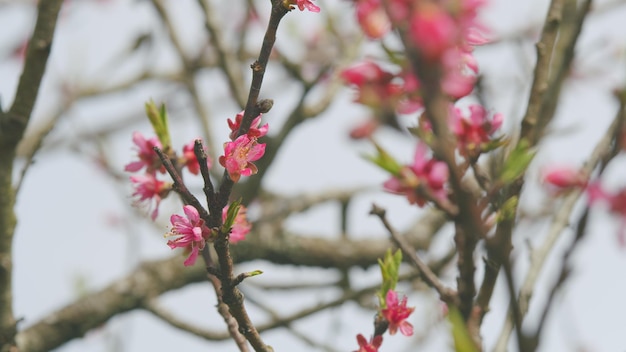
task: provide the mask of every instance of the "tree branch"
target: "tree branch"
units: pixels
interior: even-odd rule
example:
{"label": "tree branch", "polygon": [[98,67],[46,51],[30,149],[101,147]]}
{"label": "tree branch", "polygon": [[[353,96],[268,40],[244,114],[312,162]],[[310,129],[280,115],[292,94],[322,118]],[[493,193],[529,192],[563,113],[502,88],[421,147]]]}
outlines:
{"label": "tree branch", "polygon": [[14,211],[15,201],[15,191],[13,187],[13,163],[15,158],[17,145],[22,138],[25,130],[30,120],[51,49],[57,18],[62,2],[61,0],[39,1],[37,18],[34,31],[27,48],[23,72],[19,80],[14,101],[10,109],[7,113],[0,111],[0,278],[0,351],[12,350],[15,346],[16,322],[13,315],[12,286],[12,248],[16,219]]}

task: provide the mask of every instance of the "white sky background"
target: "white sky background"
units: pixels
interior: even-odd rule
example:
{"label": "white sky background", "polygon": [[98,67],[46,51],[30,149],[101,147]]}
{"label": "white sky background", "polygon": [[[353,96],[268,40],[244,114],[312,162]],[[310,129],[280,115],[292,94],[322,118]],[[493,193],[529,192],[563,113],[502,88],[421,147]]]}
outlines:
{"label": "white sky background", "polygon": [[[83,152],[94,151],[93,146],[80,146],[81,154],[61,143],[66,139],[132,115],[141,116],[144,102],[151,98],[158,100],[175,89],[149,84],[129,92],[104,99],[94,99],[73,107],[46,141],[57,148],[41,152],[30,170],[18,198],[18,225],[15,242],[15,314],[28,325],[72,300],[78,295],[77,281],[89,289],[98,289],[131,271],[142,260],[168,257],[172,254],[161,235],[166,231],[168,214],[179,209],[179,205],[169,201],[163,204],[157,227],[146,221],[132,221],[113,228],[108,219],[135,216],[128,206],[130,188],[120,189]],[[626,281],[626,249],[616,246],[617,222],[596,210],[589,235],[575,255],[574,274],[559,296],[540,350],[545,351],[569,351],[578,348],[594,351],[625,351]],[[590,18],[581,37],[575,68],[577,76],[564,90],[554,129],[570,131],[544,142],[529,177],[537,177],[537,166],[552,163],[582,163],[615,114],[616,104],[609,93],[625,81],[626,5]],[[109,84],[125,77],[144,62],[139,56],[134,62],[118,66],[114,74],[102,69],[111,58],[129,45],[136,33],[160,27],[160,23],[147,2],[116,0],[101,4],[72,0],[62,12],[55,43],[33,122],[45,121],[60,105],[59,81],[81,86]],[[346,89],[325,114],[299,127],[288,140],[263,185],[273,191],[288,194],[362,185],[379,186],[387,176],[360,158],[361,153],[372,149],[367,143],[356,143],[347,139],[347,131],[367,113],[350,102],[352,94]],[[140,351],[205,350],[236,351],[232,342],[210,343],[173,329],[144,312],[134,312],[112,319],[106,326],[59,349],[63,351]],[[525,105],[527,87],[519,87],[529,77],[535,52],[530,42],[518,47],[509,44],[480,49],[476,53],[487,79],[487,95],[492,109],[505,113],[507,128],[516,125]],[[308,318],[295,325],[300,332],[345,352],[356,349],[356,333],[371,334],[373,313],[349,304]],[[370,193],[359,197],[350,210],[349,232],[356,237],[383,237],[387,234],[376,219],[366,215],[373,200],[387,208],[391,222],[398,228],[406,227],[418,211],[401,198],[381,193]],[[496,36],[507,36],[542,20],[548,1],[493,1],[483,17]],[[197,284],[163,296],[162,302],[179,316],[207,327],[221,328],[224,324],[213,308],[215,300],[208,284]],[[7,53],[27,36],[35,15],[31,5],[13,6],[0,4],[0,53]],[[214,117],[214,137],[219,144],[227,137],[226,119],[238,112],[233,103],[224,101],[229,91],[216,75],[205,75],[200,89]],[[310,234],[331,235],[339,231],[337,205],[316,208],[289,221],[288,228]],[[188,97],[179,93],[170,99],[174,143],[178,148],[199,134]],[[297,279],[327,280],[336,274],[326,270],[282,268],[262,262],[243,264],[238,270],[262,269],[266,274],[251,280],[286,283]],[[186,49],[192,51],[204,35],[194,1],[176,1],[176,29]],[[262,96],[275,99],[274,109],[266,116],[268,122],[278,124],[294,102],[295,92],[281,85],[281,72],[269,67]],[[312,292],[274,293],[262,299],[281,314],[336,297],[336,289]],[[295,12],[289,14],[279,29],[278,46],[288,51],[287,41],[298,41],[297,35],[309,36],[321,22],[318,14]],[[108,145],[120,170],[131,158],[131,134],[134,129],[150,135],[148,123],[138,117],[125,132],[116,135]],[[492,347],[502,324],[506,295],[501,286],[493,300],[493,312],[488,314],[482,330],[488,348]],[[418,335],[436,317],[438,307],[434,296],[414,295],[409,303],[419,306],[410,320],[416,326]],[[5,108],[10,105],[22,64],[15,60],[0,63],[0,94]],[[516,272],[522,274],[528,265],[524,239],[538,245],[547,224],[520,225],[516,254],[521,259]],[[413,140],[399,137],[394,131],[379,131],[377,138],[401,160],[409,161],[413,153]],[[263,335],[276,351],[316,351],[280,329]],[[177,67],[171,46],[160,41],[151,51],[150,64],[160,68]],[[418,350],[445,351],[449,343],[445,327],[439,326]],[[318,1],[322,11],[342,10],[346,28],[355,28],[348,1]],[[355,286],[368,285],[380,280],[377,267],[366,271],[354,268]],[[544,205],[546,199],[535,186],[523,201],[524,209],[532,212]],[[606,178],[613,187],[624,186],[624,158],[613,165]],[[386,336],[381,352],[408,350],[409,338]],[[545,293],[539,288],[531,303],[531,314],[541,307]],[[440,236],[435,246],[442,251],[452,244],[451,237]],[[224,19],[238,10],[233,0],[220,18]],[[254,319],[266,319],[265,314],[248,304]],[[553,273],[560,269],[554,260],[546,263]],[[252,294],[256,291],[244,284],[242,288]],[[452,272],[446,279],[450,284],[455,280]]]}

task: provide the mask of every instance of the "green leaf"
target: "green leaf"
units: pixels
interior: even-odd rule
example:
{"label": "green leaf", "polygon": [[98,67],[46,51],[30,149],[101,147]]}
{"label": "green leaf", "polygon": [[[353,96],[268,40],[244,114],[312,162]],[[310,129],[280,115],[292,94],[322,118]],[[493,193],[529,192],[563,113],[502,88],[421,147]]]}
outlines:
{"label": "green leaf", "polygon": [[377,295],[379,299],[379,304],[381,308],[386,308],[386,295],[389,290],[395,289],[398,281],[399,269],[402,259],[402,252],[398,249],[393,255],[391,249],[388,249],[383,260],[377,259],[381,270],[382,280],[381,288]]}
{"label": "green leaf", "polygon": [[366,155],[365,158],[387,171],[393,175],[397,175],[401,172],[402,167],[393,157],[380,146],[375,142],[373,142],[377,150],[378,154],[374,156]]}
{"label": "green leaf", "polygon": [[163,150],[167,150],[171,148],[171,141],[169,132],[167,112],[164,104],[162,104],[160,108],[157,108],[156,104],[151,100],[145,104],[146,114],[154,130],[157,137],[161,143]]}
{"label": "green leaf", "polygon": [[230,204],[228,209],[226,218],[222,226],[222,233],[228,233],[232,227],[236,217],[239,211],[241,203],[241,199],[235,201]]}
{"label": "green leaf", "polygon": [[448,313],[447,318],[451,325],[451,330],[453,338],[455,349],[456,352],[479,352],[476,346],[471,338],[466,326],[463,318],[461,314],[456,307],[448,306],[449,310]]}
{"label": "green leaf", "polygon": [[247,272],[248,277],[258,276],[259,275],[263,274],[263,271],[259,270],[253,270],[255,271]]}
{"label": "green leaf", "polygon": [[521,140],[511,152],[505,161],[502,172],[499,178],[500,182],[507,184],[513,181],[524,174],[528,166],[537,152],[530,150],[527,140]]}

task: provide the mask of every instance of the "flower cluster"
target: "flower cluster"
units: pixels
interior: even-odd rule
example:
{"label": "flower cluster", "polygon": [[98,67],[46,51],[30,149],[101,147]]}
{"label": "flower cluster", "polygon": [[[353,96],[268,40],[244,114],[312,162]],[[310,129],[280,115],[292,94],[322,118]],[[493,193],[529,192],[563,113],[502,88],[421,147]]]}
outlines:
{"label": "flower cluster", "polygon": [[[152,208],[151,217],[154,221],[158,215],[158,208],[161,200],[167,196],[171,190],[172,184],[162,181],[157,178],[158,173],[165,173],[165,169],[154,149],[155,148],[163,149],[161,142],[155,137],[147,139],[139,132],[134,132],[132,140],[137,148],[137,156],[138,160],[128,163],[125,167],[125,171],[130,172],[139,172],[145,168],[145,173],[141,175],[134,175],[129,178],[134,188],[133,196],[135,197],[137,204],[147,204],[148,208]],[[182,156],[176,161],[181,168],[187,168],[192,174],[197,175],[199,172],[199,164],[194,152],[195,139],[183,147]],[[211,161],[207,159],[207,166],[211,168]]]}
{"label": "flower cluster", "polygon": [[[477,11],[483,4],[484,0],[429,1],[391,0],[385,7],[382,0],[355,0],[356,17],[364,33],[371,39],[380,39],[390,32],[392,28],[397,28],[408,37],[408,45],[414,47],[422,58],[435,70],[440,73],[440,85],[442,92],[454,101],[470,94],[474,87],[478,71],[478,65],[472,53],[473,47],[487,42],[481,33],[486,30],[477,20]],[[389,59],[393,64],[399,66],[395,73],[382,68],[377,64],[370,61],[357,64],[344,70],[341,76],[347,83],[356,87],[359,91],[356,101],[371,108],[378,114],[390,111],[405,114],[414,112],[422,108],[421,84],[417,78],[408,59],[398,54],[392,54]],[[378,125],[371,122],[358,127],[353,134],[357,136],[369,136]]]}
{"label": "flower cluster", "polygon": [[258,160],[264,155],[266,144],[262,143],[258,143],[258,138],[265,136],[268,130],[267,124],[260,127],[261,119],[261,114],[255,118],[246,134],[238,135],[243,117],[243,111],[236,116],[235,121],[228,120],[229,127],[231,131],[230,135],[231,141],[224,144],[224,155],[219,157],[219,162],[227,171],[230,178],[233,182],[238,182],[241,176],[250,176],[258,172],[256,165],[251,163]]}
{"label": "flower cluster", "polygon": [[385,190],[397,194],[405,195],[411,204],[417,204],[422,207],[428,199],[425,195],[427,194],[438,199],[444,199],[448,196],[445,186],[449,176],[447,165],[443,162],[427,157],[427,147],[422,143],[418,143],[415,154],[413,164],[404,166],[397,175],[395,175],[384,183]]}

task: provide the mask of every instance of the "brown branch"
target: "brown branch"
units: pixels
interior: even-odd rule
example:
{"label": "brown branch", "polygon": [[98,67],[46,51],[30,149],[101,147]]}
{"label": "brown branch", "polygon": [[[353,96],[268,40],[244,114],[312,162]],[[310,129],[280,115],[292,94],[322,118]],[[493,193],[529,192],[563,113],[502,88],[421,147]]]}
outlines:
{"label": "brown branch", "polygon": [[19,80],[14,101],[8,112],[3,112],[0,106],[0,279],[0,351],[6,351],[13,350],[15,346],[16,322],[13,315],[12,284],[12,248],[16,219],[14,210],[15,202],[15,191],[13,187],[13,163],[15,158],[17,145],[22,138],[25,130],[30,120],[51,49],[57,18],[62,2],[61,0],[39,1],[38,8],[38,13],[33,34],[30,40],[26,53],[23,72]]}
{"label": "brown branch", "polygon": [[[184,268],[180,263],[180,258],[177,256],[170,259],[145,263],[124,278],[118,280],[102,290],[88,295],[48,315],[19,333],[16,339],[21,352],[49,351],[75,338],[82,337],[90,330],[98,327],[114,316],[138,308],[148,299],[192,283],[206,282],[206,269],[202,264]],[[236,262],[241,263],[256,260],[264,260],[277,264],[346,269],[354,267],[365,267],[376,265],[378,260],[393,243],[388,240],[332,240],[322,237],[286,235],[280,234],[274,229],[260,229],[259,232],[251,233],[246,241],[242,241],[231,249]],[[442,214],[432,213],[419,225],[413,228],[414,233],[407,237],[412,246],[419,249],[427,248],[432,234],[438,231],[446,221]]]}

